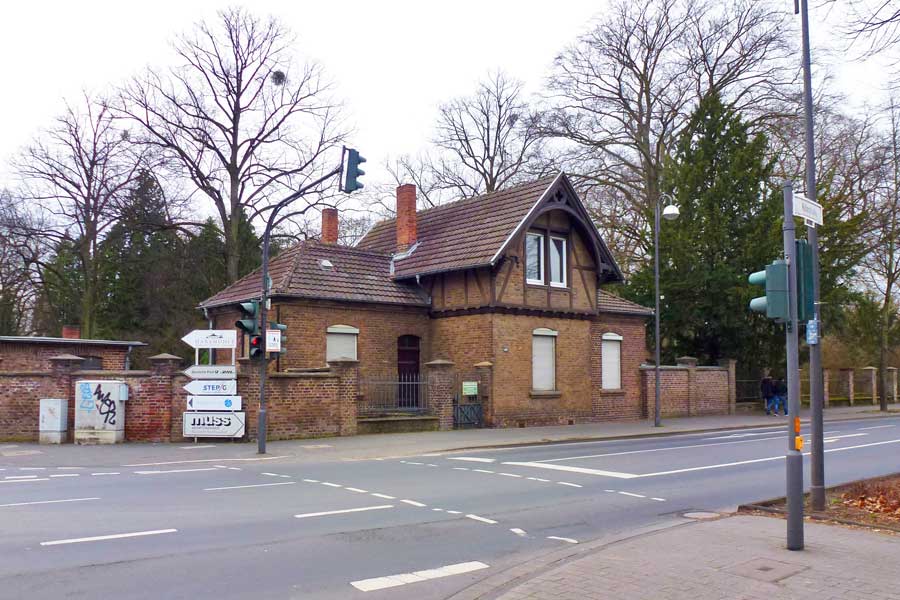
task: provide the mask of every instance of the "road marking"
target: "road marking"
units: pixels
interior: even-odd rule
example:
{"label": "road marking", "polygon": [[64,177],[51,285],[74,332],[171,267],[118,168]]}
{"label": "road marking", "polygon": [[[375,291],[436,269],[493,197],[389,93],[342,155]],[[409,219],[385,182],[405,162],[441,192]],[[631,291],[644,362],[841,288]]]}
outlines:
{"label": "road marking", "polygon": [[179,473],[190,472],[213,471],[218,469],[211,467],[209,468],[178,469],[164,470],[155,470],[139,471],[135,471],[135,474],[142,475],[154,475],[158,474]]}
{"label": "road marking", "polygon": [[81,470],[85,468],[86,467],[76,466],[60,466],[62,467],[57,467],[58,470]]}
{"label": "road marking", "polygon": [[432,569],[355,581],[350,584],[357,589],[364,592],[374,591],[434,579],[472,572],[488,568],[487,564],[476,561],[471,562],[459,563]]}
{"label": "road marking", "polygon": [[455,470],[464,471],[469,471],[470,469],[466,467],[454,467],[451,469]]}
{"label": "road marking", "polygon": [[885,428],[892,428],[897,426],[895,425],[880,425],[878,426],[874,426],[858,428],[858,430],[862,431],[865,430],[869,430]]}
{"label": "road marking", "polygon": [[662,498],[654,497],[649,498],[654,501],[663,502],[667,501],[666,500]]}
{"label": "road marking", "polygon": [[289,475],[285,475],[267,472],[260,473],[265,476],[276,477],[285,478],[290,477]]}
{"label": "road marking", "polygon": [[74,477],[76,477],[80,476],[80,474],[74,473],[70,473],[68,474],[54,474],[49,476],[51,478]]}
{"label": "road marking", "polygon": [[393,505],[379,505],[377,506],[365,507],[331,511],[308,513],[294,515],[297,519],[324,516],[361,512],[375,510],[380,510],[393,508]]}
{"label": "road marking", "polygon": [[[853,446],[839,448],[835,448],[824,450],[825,453],[829,453],[834,452],[871,447],[883,445],[890,444],[900,443],[900,439],[895,440],[891,440]],[[804,453],[804,455],[809,455],[809,453]]]}
{"label": "road marking", "polygon": [[[609,453],[550,459],[534,462],[545,463],[561,462],[565,461],[608,457],[668,451],[684,449],[690,449],[726,445],[742,444],[756,442],[775,440],[783,440],[784,436],[775,436],[777,437],[760,438],[727,442],[721,442],[709,444],[697,444],[669,447],[638,450]],[[764,435],[771,435],[771,433],[767,433]]]}
{"label": "road marking", "polygon": [[403,463],[413,465],[421,466],[424,464],[420,462],[406,461],[401,461],[401,463]]}
{"label": "road marking", "polygon": [[641,478],[690,472],[728,467],[733,466],[766,462],[785,459],[785,455],[756,459],[711,465],[687,468],[674,470],[643,474],[635,476]]}
{"label": "road marking", "polygon": [[34,479],[38,477],[37,475],[21,475],[17,476],[7,476],[3,478],[6,480],[19,480]]}
{"label": "road marking", "polygon": [[[232,462],[265,461],[287,458],[287,455],[279,456],[252,458],[224,458],[202,459],[145,463],[126,464],[121,466],[130,467],[159,466],[178,464],[205,463]],[[83,467],[74,467],[78,469]]]}
{"label": "road marking", "polygon": [[49,541],[40,543],[41,546],[49,546],[76,543],[108,540],[125,538],[146,536],[164,534],[177,532],[177,529],[164,529],[162,530],[157,530],[109,535],[88,537]]}
{"label": "road marking", "polygon": [[190,446],[183,446],[178,448],[181,449],[188,450],[203,449],[214,448],[217,446],[213,445],[192,445]]}
{"label": "road marking", "polygon": [[522,476],[517,474],[507,473],[504,472],[500,472],[499,475],[504,476],[516,478],[521,478]]}
{"label": "road marking", "polygon": [[633,493],[622,491],[617,492],[622,495],[639,498],[646,498],[646,496],[644,495]]}
{"label": "road marking", "polygon": [[304,482],[311,483],[319,483],[319,481],[314,479],[303,479]]}
{"label": "road marking", "polygon": [[35,479],[16,479],[6,480],[0,481],[0,484],[13,483],[25,483],[36,482],[49,481],[49,478],[39,478]]}
{"label": "road marking", "polygon": [[551,480],[535,477],[527,477],[528,480],[536,481],[541,482],[548,482]]}
{"label": "road marking", "polygon": [[[823,434],[823,439],[835,440],[839,440],[845,438],[850,438],[855,437],[866,436],[869,434],[861,433],[855,434],[831,435]],[[807,440],[811,439],[811,437],[808,433],[806,436]]]}
{"label": "road marking", "polygon": [[452,514],[457,515],[462,514],[461,511],[451,510],[450,510],[445,511],[449,514]]}
{"label": "road marking", "polygon": [[567,543],[574,544],[578,544],[578,541],[574,539],[570,538],[554,536],[548,536],[547,539],[562,541]]}
{"label": "road marking", "polygon": [[392,500],[396,499],[396,497],[380,493],[371,493],[372,496],[384,499]]}
{"label": "road marking", "polygon": [[489,458],[473,457],[467,457],[449,457],[448,460],[463,461],[471,462],[488,463],[492,463],[496,462],[496,459]]}
{"label": "road marking", "polygon": [[91,473],[92,476],[99,476],[116,475],[120,475],[120,472],[94,472],[96,473]]}
{"label": "road marking", "polygon": [[521,537],[525,537],[527,534],[525,531],[519,528],[511,528],[510,531],[515,534]]}
{"label": "road marking", "polygon": [[97,497],[91,497],[87,498],[78,498],[70,499],[52,500],[40,501],[24,502],[5,504],[0,505],[0,508],[35,505],[76,502],[84,501],[101,500]]}
{"label": "road marking", "polygon": [[432,508],[432,511],[439,512],[444,512],[444,509],[440,508]]}
{"label": "road marking", "polygon": [[438,465],[436,464],[430,463],[426,463],[425,467],[426,466],[431,467],[438,467]]}
{"label": "road marking", "polygon": [[495,473],[495,471],[482,469],[473,469],[474,472],[478,472],[482,473],[493,474]]}
{"label": "road marking", "polygon": [[292,485],[296,483],[292,481],[290,482],[279,482],[275,483],[255,484],[209,488],[204,488],[203,492],[204,491],[218,491],[223,490],[242,489],[288,485]]}
{"label": "road marking", "polygon": [[[22,471],[29,471],[46,470],[46,468],[44,467],[20,467],[19,470]],[[6,470],[4,469],[0,469],[1,470]]]}
{"label": "road marking", "polygon": [[321,482],[322,485],[335,488],[340,488],[344,487],[342,485],[329,482]]}
{"label": "road marking", "polygon": [[634,474],[585,468],[551,464],[540,462],[504,462],[503,465],[520,466],[562,471],[585,474],[596,475],[625,479],[630,479],[640,476]]}
{"label": "road marking", "polygon": [[582,488],[584,486],[577,484],[561,481],[559,482],[556,482],[560,485],[578,488]]}
{"label": "road marking", "polygon": [[346,487],[345,489],[352,492],[361,493],[368,493],[368,491],[363,489],[351,487]]}
{"label": "road marking", "polygon": [[416,501],[407,499],[404,499],[400,501],[402,502],[416,507],[424,507],[428,505]]}
{"label": "road marking", "polygon": [[472,514],[466,514],[465,516],[470,519],[488,524],[496,524],[497,521]]}

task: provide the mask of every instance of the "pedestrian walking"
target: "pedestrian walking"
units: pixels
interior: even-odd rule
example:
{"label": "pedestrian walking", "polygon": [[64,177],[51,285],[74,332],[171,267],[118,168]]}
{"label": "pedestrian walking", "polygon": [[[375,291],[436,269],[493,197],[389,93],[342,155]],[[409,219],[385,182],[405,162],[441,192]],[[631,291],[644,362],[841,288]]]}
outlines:
{"label": "pedestrian walking", "polygon": [[788,416],[787,392],[787,388],[784,377],[779,377],[775,385],[775,407],[774,414],[778,414],[779,406],[783,411],[783,415]]}
{"label": "pedestrian walking", "polygon": [[776,389],[774,381],[767,373],[762,379],[760,383],[760,387],[761,395],[764,401],[766,414],[771,416]]}

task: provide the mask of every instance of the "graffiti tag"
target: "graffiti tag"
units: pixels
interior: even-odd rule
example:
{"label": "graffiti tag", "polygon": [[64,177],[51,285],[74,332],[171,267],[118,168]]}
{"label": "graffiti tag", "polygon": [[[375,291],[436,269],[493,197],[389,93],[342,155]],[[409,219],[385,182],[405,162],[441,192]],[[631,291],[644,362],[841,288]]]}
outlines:
{"label": "graffiti tag", "polygon": [[94,392],[95,401],[97,409],[100,415],[104,417],[104,423],[116,425],[116,402],[110,399],[111,393],[109,392],[103,393],[102,386],[98,384]]}

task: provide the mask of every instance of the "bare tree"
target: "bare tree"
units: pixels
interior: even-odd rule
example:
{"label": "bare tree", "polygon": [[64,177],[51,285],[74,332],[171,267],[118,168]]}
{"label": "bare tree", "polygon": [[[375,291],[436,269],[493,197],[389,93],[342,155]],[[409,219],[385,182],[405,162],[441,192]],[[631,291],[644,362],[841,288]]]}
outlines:
{"label": "bare tree", "polygon": [[1,190],[0,195],[0,335],[23,335],[32,331],[33,314],[38,288],[36,278],[36,266],[41,256],[41,243],[28,231],[36,229],[32,226],[33,216],[26,212],[7,190]]}
{"label": "bare tree", "polygon": [[[313,63],[300,64],[291,60],[292,34],[274,18],[262,20],[237,7],[219,13],[216,23],[200,22],[191,33],[179,38],[173,48],[182,63],[166,72],[148,70],[146,74],[131,81],[122,92],[118,111],[141,125],[144,133],[141,141],[160,150],[200,194],[213,202],[224,234],[228,282],[240,277],[239,225],[242,212],[251,221],[264,216],[281,197],[328,170],[325,161],[332,157],[337,165],[339,146],[343,136],[338,119],[338,108],[332,101],[320,67]],[[319,202],[319,196],[313,195],[302,208],[291,207],[295,216]]]}
{"label": "bare tree", "polygon": [[[95,100],[85,93],[83,105],[76,107],[68,105],[64,114],[56,119],[54,124],[18,157],[14,164],[24,183],[21,195],[36,206],[42,218],[39,222],[21,221],[18,225],[19,231],[43,241],[47,247],[56,248],[69,243],[77,257],[78,268],[82,277],[80,325],[85,336],[93,335],[96,328],[95,318],[100,286],[99,247],[107,231],[118,219],[122,202],[142,162],[142,157],[136,154],[126,132],[118,127],[114,117],[106,102]],[[52,268],[48,263],[41,261],[41,269]]]}

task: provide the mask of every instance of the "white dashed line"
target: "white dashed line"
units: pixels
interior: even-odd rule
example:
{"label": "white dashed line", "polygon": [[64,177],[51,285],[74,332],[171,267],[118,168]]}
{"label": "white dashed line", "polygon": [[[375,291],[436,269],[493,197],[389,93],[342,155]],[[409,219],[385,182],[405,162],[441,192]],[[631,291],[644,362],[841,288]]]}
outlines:
{"label": "white dashed line", "polygon": [[496,462],[496,459],[489,458],[471,457],[451,457],[447,460],[464,461],[470,462],[491,463]]}
{"label": "white dashed line", "polygon": [[495,472],[491,470],[481,469],[473,469],[474,472],[477,472],[489,474],[494,474]]}
{"label": "white dashed line", "polygon": [[97,497],[91,497],[89,498],[76,498],[72,499],[50,500],[42,501],[24,502],[5,504],[0,505],[0,508],[36,505],[77,502],[84,501],[101,500]]}
{"label": "white dashed line", "polygon": [[50,481],[48,478],[38,478],[36,479],[16,479],[6,480],[0,481],[0,484],[25,483],[36,482]]}
{"label": "white dashed line", "polygon": [[471,514],[466,514],[465,516],[470,519],[488,524],[496,524],[497,521],[482,517],[477,515]]}
{"label": "white dashed line", "polygon": [[578,488],[582,488],[583,486],[581,485],[568,482],[561,481],[559,482],[555,482],[560,485]]}
{"label": "white dashed line", "polygon": [[313,479],[303,479],[304,482],[309,483],[321,483],[317,480]]}
{"label": "white dashed line", "polygon": [[640,476],[635,474],[593,469],[546,463],[532,462],[503,462],[504,465],[528,467],[543,469],[555,470],[567,472],[595,475],[625,479],[630,479]]}
{"label": "white dashed line", "polygon": [[273,477],[280,477],[280,475],[278,474],[267,472],[262,472],[261,475]]}
{"label": "white dashed line", "polygon": [[352,492],[361,493],[368,493],[368,491],[363,489],[352,487],[346,487],[345,489]]}
{"label": "white dashed line", "polygon": [[897,425],[880,425],[878,426],[874,426],[858,428],[858,430],[862,431],[865,430],[869,430],[885,428],[892,428],[896,426]]}
{"label": "white dashed line", "polygon": [[519,528],[511,528],[510,531],[515,534],[521,537],[525,537],[527,534],[525,531]]}
{"label": "white dashed line", "polygon": [[384,499],[392,500],[396,499],[396,497],[380,493],[371,493],[372,496]]}
{"label": "white dashed line", "polygon": [[[288,458],[285,454],[280,456],[272,456],[253,458],[222,458],[202,459],[144,463],[125,464],[121,466],[130,467],[159,466],[178,464],[205,463],[236,462],[267,461]],[[81,467],[71,467],[74,468],[83,468]]]}
{"label": "white dashed line", "polygon": [[451,469],[455,470],[464,471],[469,471],[470,469],[466,467],[454,467]]}
{"label": "white dashed line", "polygon": [[444,512],[444,509],[440,508],[432,508],[432,511],[437,512]]}
{"label": "white dashed line", "polygon": [[450,510],[445,511],[449,514],[452,514],[457,515],[462,514],[461,511],[451,510]]}
{"label": "white dashed line", "polygon": [[639,494],[628,492],[622,491],[618,491],[619,494],[632,497],[641,498],[646,498],[646,496]]}
{"label": "white dashed line", "polygon": [[54,474],[49,476],[51,478],[76,477],[80,476],[80,474],[74,473],[68,473],[66,474]]}
{"label": "white dashed line", "polygon": [[522,476],[517,474],[508,473],[502,472],[501,472],[497,474],[508,477],[517,478],[522,478]]}
{"label": "white dashed line", "polygon": [[407,499],[404,499],[400,502],[417,507],[424,507],[428,505],[416,501]]}
{"label": "white dashed line", "polygon": [[18,476],[7,476],[3,478],[6,480],[19,480],[34,479],[38,477],[37,475],[22,475]]}
{"label": "white dashed line", "polygon": [[103,476],[120,475],[120,472],[98,472],[94,473],[91,473],[91,476]]}
{"label": "white dashed line", "polygon": [[378,506],[364,507],[358,508],[330,511],[309,513],[294,515],[297,519],[324,516],[362,512],[374,510],[380,510],[393,508],[393,505],[380,505]]}
{"label": "white dashed line", "polygon": [[[46,470],[46,468],[44,467],[20,467],[19,470],[22,471],[31,471]],[[0,469],[1,470],[6,470],[4,469]]]}
{"label": "white dashed line", "polygon": [[547,539],[549,539],[561,541],[572,544],[578,544],[578,541],[574,539],[570,538],[554,536],[548,536]]}
{"label": "white dashed line", "polygon": [[208,468],[179,469],[165,470],[155,470],[139,471],[135,471],[135,474],[142,475],[152,475],[174,473],[196,472],[207,471],[215,471],[216,469],[212,467]]}
{"label": "white dashed line", "polygon": [[42,546],[49,546],[76,543],[108,540],[135,537],[155,535],[177,532],[177,529],[165,529],[163,530],[157,530],[138,532],[79,538],[67,539],[44,542],[39,543]]}
{"label": "white dashed line", "polygon": [[421,466],[424,464],[420,462],[408,461],[400,461],[403,462],[406,464]]}
{"label": "white dashed line", "polygon": [[366,592],[379,590],[438,578],[467,573],[490,567],[482,562],[475,562],[458,563],[437,568],[407,573],[367,579],[351,582],[352,586],[361,591]]}
{"label": "white dashed line", "polygon": [[214,445],[192,445],[190,446],[185,446],[179,447],[179,449],[190,450],[201,449],[205,449],[217,447]]}
{"label": "white dashed line", "polygon": [[260,484],[254,484],[235,486],[218,487],[210,488],[206,488],[202,491],[218,491],[222,490],[243,489],[251,488],[268,487],[277,486],[292,485],[296,483],[292,481],[290,482],[283,482]]}
{"label": "white dashed line", "polygon": [[322,485],[335,488],[340,488],[344,487],[342,485],[329,482],[321,482]]}
{"label": "white dashed line", "polygon": [[541,482],[548,482],[551,480],[535,477],[527,477],[528,480],[536,481]]}
{"label": "white dashed line", "polygon": [[660,502],[665,502],[666,500],[662,498],[654,497],[652,497],[649,499]]}
{"label": "white dashed line", "polygon": [[85,468],[86,467],[76,466],[60,466],[62,467],[57,467],[58,470],[81,470]]}

